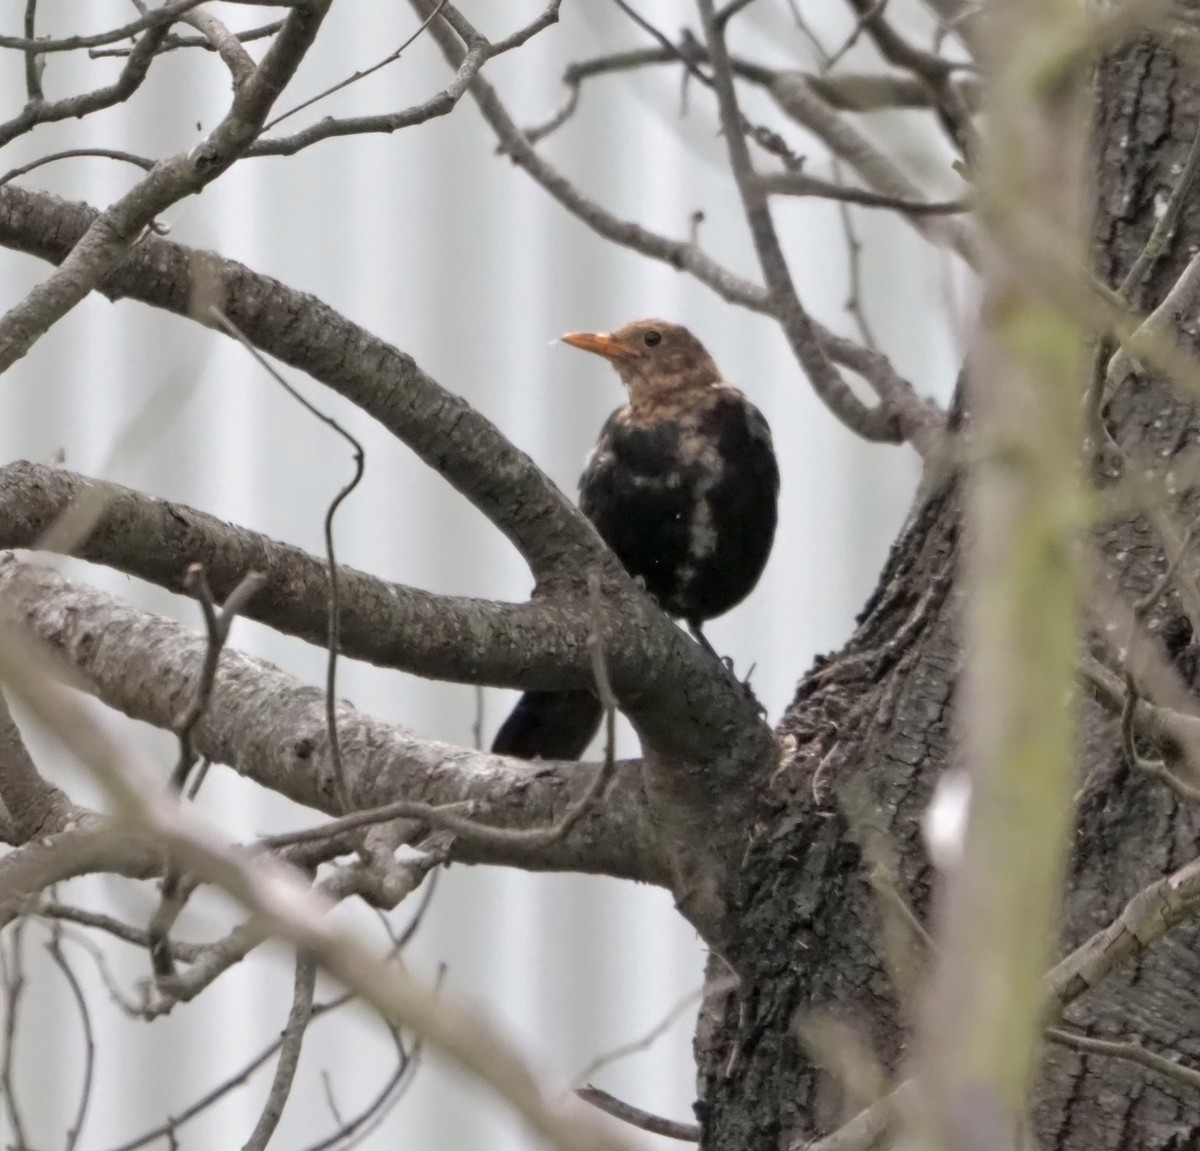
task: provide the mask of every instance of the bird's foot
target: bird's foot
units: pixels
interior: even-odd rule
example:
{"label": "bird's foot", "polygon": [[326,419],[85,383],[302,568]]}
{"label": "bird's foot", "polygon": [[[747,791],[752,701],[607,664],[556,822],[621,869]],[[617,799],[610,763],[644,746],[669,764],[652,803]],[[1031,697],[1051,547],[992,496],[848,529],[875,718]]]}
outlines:
{"label": "bird's foot", "polygon": [[[733,659],[729,656],[722,656],[714,649],[701,629],[699,624],[689,623],[689,628],[697,642],[715,659],[720,662],[724,668],[734,679],[738,679]],[[738,681],[746,698],[753,704],[760,716],[766,716],[766,708],[758,699],[749,683],[757,665],[751,665],[746,677]]]}

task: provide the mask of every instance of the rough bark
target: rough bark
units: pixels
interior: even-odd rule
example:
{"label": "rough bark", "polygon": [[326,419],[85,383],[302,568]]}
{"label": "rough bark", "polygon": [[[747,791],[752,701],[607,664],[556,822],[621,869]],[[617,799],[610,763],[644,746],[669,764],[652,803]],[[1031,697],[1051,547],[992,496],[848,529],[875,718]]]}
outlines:
{"label": "rough bark", "polygon": [[[704,1148],[795,1148],[843,1123],[864,1101],[849,1098],[838,1076],[823,1070],[799,1036],[807,1022],[829,1016],[853,1026],[890,1072],[899,1071],[909,1030],[910,1004],[885,941],[888,905],[869,880],[894,858],[898,892],[924,917],[934,876],[921,844],[920,821],[935,782],[953,761],[951,706],[959,672],[957,560],[962,508],[960,477],[951,473],[928,485],[846,647],[808,672],[780,727],[795,748],[764,794],[740,877],[734,948],[726,957],[739,973],[741,988],[704,1011],[696,1039]],[[1115,53],[1098,72],[1096,268],[1108,284],[1118,283],[1142,248],[1196,131],[1200,91],[1194,74],[1166,42],[1145,37]],[[1196,854],[1198,814],[1159,782],[1125,769],[1114,716],[1089,699],[1080,750],[1081,794],[1061,943],[1063,954],[1113,918],[1138,889]],[[1200,1098],[1180,1083],[1127,1062],[1049,1048],[1044,1057],[1035,1110],[1039,1146],[1046,1149],[1182,1148],[1200,1146]],[[1194,1064],[1200,1057],[1200,932],[1186,921],[1138,961],[1115,973],[1071,1008],[1069,1019],[1095,1035],[1139,1039]],[[1200,436],[1196,407],[1161,381],[1139,374],[1114,395],[1107,412],[1110,429],[1132,458],[1162,467],[1189,452]],[[1126,517],[1103,528],[1099,546],[1130,597],[1152,586],[1164,560],[1144,518]],[[1170,247],[1135,302],[1147,311],[1161,301],[1200,242],[1200,201],[1190,198]],[[1195,682],[1195,648],[1177,604],[1168,596],[1153,626],[1188,684]]]}

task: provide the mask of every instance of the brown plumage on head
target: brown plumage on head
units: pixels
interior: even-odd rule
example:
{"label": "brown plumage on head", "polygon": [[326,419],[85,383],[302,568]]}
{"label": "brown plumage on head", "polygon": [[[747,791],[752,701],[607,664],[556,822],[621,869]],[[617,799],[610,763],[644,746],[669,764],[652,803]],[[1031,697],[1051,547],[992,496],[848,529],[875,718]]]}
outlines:
{"label": "brown plumage on head", "polygon": [[724,384],[719,369],[700,341],[685,327],[655,318],[633,322],[608,333],[571,332],[561,338],[569,345],[601,355],[610,360],[628,391],[633,421],[662,418],[675,408],[695,401],[696,395]]}

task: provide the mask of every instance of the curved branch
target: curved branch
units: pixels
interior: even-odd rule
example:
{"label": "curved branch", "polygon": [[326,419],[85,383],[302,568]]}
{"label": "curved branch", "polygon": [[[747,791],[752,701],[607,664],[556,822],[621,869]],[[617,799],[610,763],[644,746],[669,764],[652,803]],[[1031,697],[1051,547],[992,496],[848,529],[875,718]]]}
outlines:
{"label": "curved branch", "polygon": [[[543,585],[600,565],[611,579],[624,576],[591,525],[524,453],[513,447],[491,423],[459,397],[443,389],[407,355],[353,323],[313,296],[295,291],[236,262],[147,235],[97,287],[111,299],[131,298],[187,317],[199,282],[217,289],[222,312],[257,348],[335,390],[375,418],[460,491],[515,544]],[[53,262],[62,261],[98,214],[91,207],[65,202],[49,194],[8,185],[0,188],[0,244]]]}
{"label": "curved branch", "polygon": [[[239,610],[244,616],[322,647],[327,642],[329,575],[324,559],[184,505],[158,499],[118,485],[92,481],[66,470],[19,461],[0,468],[0,548],[60,548],[48,531],[82,498],[95,498],[101,509],[85,538],[68,540],[69,554],[140,578],[178,594],[190,594],[186,583],[189,566],[199,562],[214,596],[225,600],[250,570],[263,573],[265,583]],[[340,630],[339,651],[346,656],[432,678],[538,690],[562,685],[591,686],[592,672],[583,650],[588,625],[582,611],[548,603],[514,604],[442,595],[391,583],[345,566],[339,568]]]}
{"label": "curved branch", "polygon": [[[205,638],[169,620],[133,609],[94,589],[70,583],[58,573],[10,557],[0,558],[0,592],[14,618],[61,654],[102,701],[130,717],[169,729],[200,673],[206,647]],[[407,796],[434,805],[470,803],[479,822],[514,828],[551,827],[585,793],[595,775],[577,764],[510,760],[420,739],[407,729],[375,721],[343,703],[337,716],[349,791],[354,807],[376,807]],[[338,811],[322,691],[304,685],[268,663],[225,650],[209,708],[193,734],[196,751],[299,803],[329,812]],[[604,802],[591,805],[560,840],[455,841],[450,858],[540,870],[565,870],[611,875],[662,884],[666,881],[655,832],[648,821],[637,762],[620,763]]]}

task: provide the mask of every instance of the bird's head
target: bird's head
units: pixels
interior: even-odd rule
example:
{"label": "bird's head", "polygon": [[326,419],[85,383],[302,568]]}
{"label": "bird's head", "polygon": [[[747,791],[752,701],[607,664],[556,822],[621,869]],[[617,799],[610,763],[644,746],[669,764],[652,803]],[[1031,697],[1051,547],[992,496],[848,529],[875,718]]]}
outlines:
{"label": "bird's head", "polygon": [[562,336],[563,341],[572,346],[601,355],[610,360],[626,387],[634,409],[667,406],[697,392],[705,391],[721,383],[720,372],[712,358],[697,338],[685,327],[658,319],[643,319],[606,333],[572,332]]}

